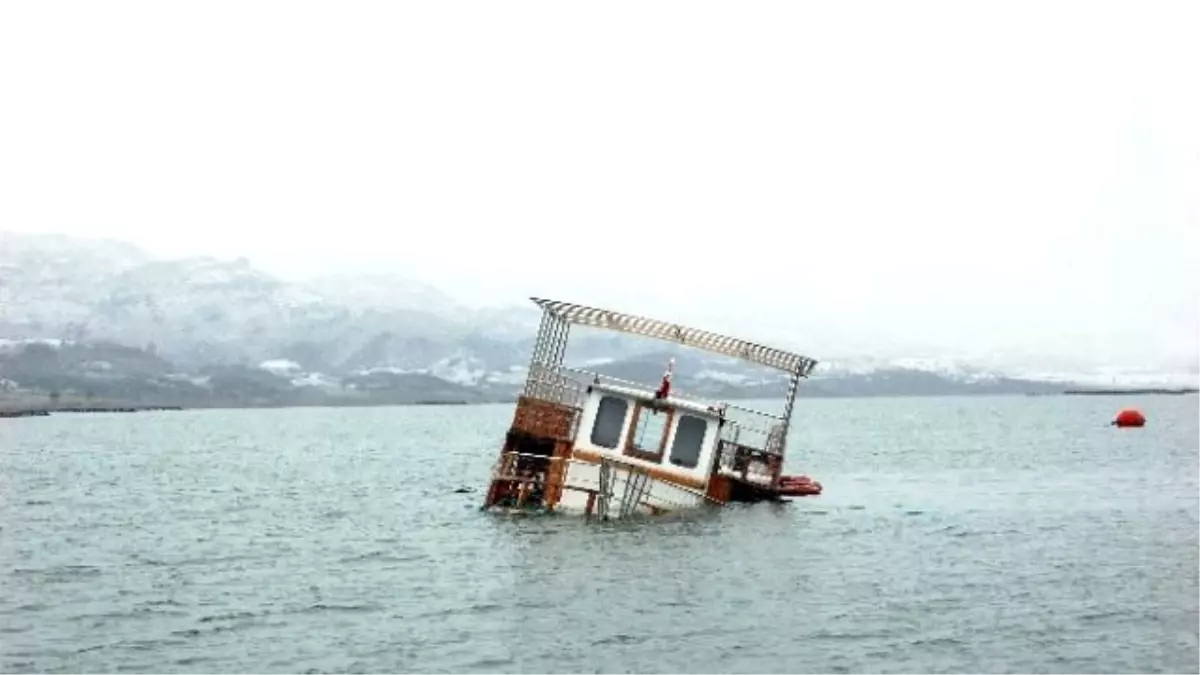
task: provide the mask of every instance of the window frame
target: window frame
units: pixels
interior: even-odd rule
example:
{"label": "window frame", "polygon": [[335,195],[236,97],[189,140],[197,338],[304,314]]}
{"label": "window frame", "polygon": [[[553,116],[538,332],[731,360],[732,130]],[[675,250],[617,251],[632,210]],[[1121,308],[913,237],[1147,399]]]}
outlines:
{"label": "window frame", "polygon": [[[675,411],[673,407],[663,406],[657,406],[638,401],[635,405],[631,422],[626,437],[623,454],[630,457],[656,463],[661,463],[664,455],[667,439],[671,436],[672,424],[674,419]],[[657,443],[657,451],[649,451],[638,449],[635,445],[635,438],[641,414],[646,408],[655,412],[668,415],[663,427],[663,432]]]}
{"label": "window frame", "polygon": [[[629,416],[630,401],[622,397],[609,395],[603,395],[597,404],[596,411],[592,421],[592,427],[589,433],[588,439],[591,445],[608,450],[619,450],[622,446],[622,431]],[[607,399],[621,404],[623,409],[621,420],[621,427],[617,429],[612,446],[600,443],[596,441],[596,430],[601,418],[602,409]]]}
{"label": "window frame", "polygon": [[[669,465],[684,469],[693,470],[699,467],[703,456],[705,440],[708,434],[709,421],[702,417],[685,413],[679,417],[675,427],[671,445],[670,452],[667,456]],[[686,420],[694,420],[700,424],[701,432],[697,446],[694,460],[690,465],[676,461],[675,450],[679,437],[680,428]]]}

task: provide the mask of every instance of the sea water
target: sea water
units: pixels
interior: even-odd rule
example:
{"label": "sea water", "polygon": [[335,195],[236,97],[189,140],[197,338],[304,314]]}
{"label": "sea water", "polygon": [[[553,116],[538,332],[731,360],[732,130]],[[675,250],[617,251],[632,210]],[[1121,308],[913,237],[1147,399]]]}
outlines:
{"label": "sea water", "polygon": [[[479,511],[488,475],[513,412],[509,406],[240,410],[70,415],[0,421],[0,666],[4,671],[107,672],[1198,672],[1198,409],[1196,396],[801,399],[786,469],[819,479],[826,491],[819,497],[626,523],[590,524],[571,518],[498,515]],[[1106,423],[1125,405],[1139,405],[1150,421],[1143,429],[1115,429]]]}

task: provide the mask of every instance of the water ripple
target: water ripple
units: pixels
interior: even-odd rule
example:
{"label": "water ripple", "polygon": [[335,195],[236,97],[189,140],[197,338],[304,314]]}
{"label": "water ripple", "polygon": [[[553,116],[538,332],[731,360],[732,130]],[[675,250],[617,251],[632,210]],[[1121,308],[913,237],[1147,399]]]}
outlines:
{"label": "water ripple", "polygon": [[1000,399],[805,401],[804,423],[793,432],[800,468],[827,486],[822,498],[625,523],[586,525],[568,518],[506,517],[478,512],[480,494],[458,489],[482,486],[512,411],[507,406],[178,412],[121,417],[58,416],[5,428],[0,499],[0,670],[58,672],[1198,672],[1198,417],[1194,398],[1148,401],[1155,425],[1137,434],[1115,434],[1094,420],[1109,418],[1108,401]]}

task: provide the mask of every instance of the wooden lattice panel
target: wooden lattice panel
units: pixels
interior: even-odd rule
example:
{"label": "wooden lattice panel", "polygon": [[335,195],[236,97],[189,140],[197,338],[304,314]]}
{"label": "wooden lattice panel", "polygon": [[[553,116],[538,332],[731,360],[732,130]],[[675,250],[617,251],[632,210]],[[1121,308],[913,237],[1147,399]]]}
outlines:
{"label": "wooden lattice panel", "polygon": [[561,440],[556,443],[554,456],[547,474],[545,496],[544,501],[547,506],[552,508],[558,504],[561,499],[568,464],[567,460],[572,456],[573,442],[568,440]]}
{"label": "wooden lattice panel", "polygon": [[542,400],[522,396],[519,400],[514,416],[512,428],[537,436],[559,439],[569,439],[578,409]]}
{"label": "wooden lattice panel", "polygon": [[546,299],[532,298],[543,310],[560,319],[576,325],[589,326],[639,335],[674,342],[712,352],[746,360],[795,374],[799,377],[807,377],[817,363],[815,359],[731,337],[650,318]]}

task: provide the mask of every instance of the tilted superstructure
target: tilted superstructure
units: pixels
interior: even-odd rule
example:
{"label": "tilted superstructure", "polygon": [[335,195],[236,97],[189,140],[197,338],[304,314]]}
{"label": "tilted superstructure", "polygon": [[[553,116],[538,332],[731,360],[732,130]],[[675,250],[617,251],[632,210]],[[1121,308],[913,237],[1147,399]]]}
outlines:
{"label": "tilted superstructure", "polygon": [[[560,301],[532,297],[543,313],[529,364],[528,375],[490,485],[484,506],[541,507],[550,510],[576,510],[603,518],[620,517],[640,512],[658,513],[707,503],[720,504],[820,493],[819,483],[781,475],[798,386],[814,369],[818,361],[796,353],[729,336],[656,319]],[[782,414],[774,414],[724,402],[709,404],[671,391],[671,364],[657,388],[563,365],[572,326],[584,326],[662,340],[776,369],[789,376]],[[751,415],[751,420],[733,419],[738,412]]]}

